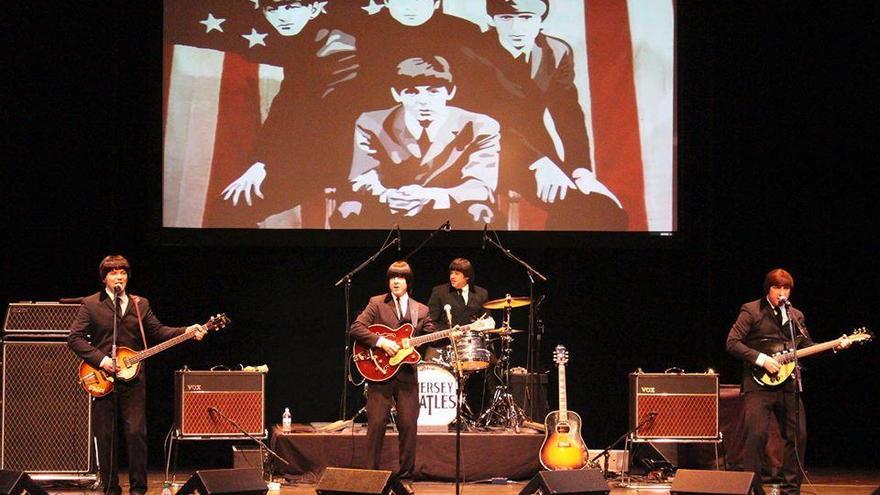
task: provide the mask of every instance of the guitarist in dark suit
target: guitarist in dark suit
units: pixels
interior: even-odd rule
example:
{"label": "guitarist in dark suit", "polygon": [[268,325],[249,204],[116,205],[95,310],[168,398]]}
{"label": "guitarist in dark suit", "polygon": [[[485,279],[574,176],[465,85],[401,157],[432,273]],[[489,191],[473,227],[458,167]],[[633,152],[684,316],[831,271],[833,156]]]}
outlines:
{"label": "guitarist in dark suit", "polygon": [[[766,274],[764,282],[765,297],[742,305],[739,314],[728,335],[726,345],[727,351],[743,362],[742,391],[744,395],[745,437],[744,469],[754,471],[757,480],[761,479],[768,427],[772,416],[779,424],[781,433],[785,442],[782,475],[782,494],[800,494],[801,474],[798,459],[803,463],[806,441],[806,430],[802,402],[798,394],[797,371],[779,387],[767,388],[752,377],[752,368],[762,368],[772,374],[780,370],[781,364],[769,355],[773,347],[789,349],[795,347],[801,348],[814,345],[804,322],[804,313],[790,305],[789,298],[794,281],[790,273],[779,267]],[[796,339],[795,345],[790,344],[792,332]]]}
{"label": "guitarist in dark suit", "polygon": [[[127,347],[133,350],[144,350],[145,344],[141,330],[152,341],[164,341],[188,331],[197,333],[194,338],[201,340],[206,332],[205,328],[198,324],[187,327],[169,327],[162,324],[154,314],[147,299],[126,292],[131,267],[124,257],[117,255],[104,257],[99,266],[99,274],[104,285],[104,289],[84,299],[70,328],[68,344],[71,350],[90,365],[112,374],[115,368],[112,359],[114,305],[118,302],[117,347]],[[131,381],[116,381],[113,394],[92,400],[92,428],[96,435],[101,482],[105,493],[121,494],[118,476],[118,462],[110,456],[116,420],[122,426],[128,451],[130,494],[147,493],[147,437],[145,411],[145,375],[142,371]],[[118,410],[114,410],[114,400],[118,398]]]}
{"label": "guitarist in dark suit", "polygon": [[[367,469],[379,469],[383,442],[392,403],[397,405],[397,426],[399,433],[399,477],[404,480],[410,480],[413,474],[415,463],[417,424],[420,409],[417,370],[414,366],[404,365],[393,378],[382,382],[369,382],[366,409],[368,421],[367,440]],[[407,322],[414,326],[413,336],[435,331],[435,326],[429,315],[428,307],[409,297],[408,290],[414,274],[406,261],[398,261],[391,264],[387,271],[389,293],[371,297],[368,304],[351,325],[349,334],[361,344],[384,350],[391,357],[400,349],[397,343],[371,332],[369,326],[376,324],[382,324],[394,329]]]}

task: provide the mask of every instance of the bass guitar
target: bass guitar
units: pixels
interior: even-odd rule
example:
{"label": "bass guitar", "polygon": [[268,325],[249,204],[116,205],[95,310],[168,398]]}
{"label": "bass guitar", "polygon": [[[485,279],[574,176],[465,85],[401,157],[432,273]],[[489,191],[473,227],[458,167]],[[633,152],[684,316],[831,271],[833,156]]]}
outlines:
{"label": "bass guitar", "polygon": [[421,356],[415,347],[448,337],[455,332],[481,332],[495,328],[494,320],[490,317],[483,317],[468,325],[457,326],[447,330],[434,332],[416,337],[412,337],[414,330],[413,324],[406,323],[396,329],[380,324],[374,324],[369,327],[370,331],[395,343],[401,348],[394,356],[390,356],[383,350],[379,348],[371,348],[358,342],[354,344],[352,358],[359,372],[367,379],[374,382],[384,382],[395,376],[402,364],[416,364],[421,360]]}
{"label": "bass guitar", "polygon": [[581,417],[575,412],[567,410],[565,371],[565,366],[568,360],[568,353],[564,346],[558,345],[554,352],[554,362],[558,365],[559,399],[559,410],[550,412],[545,418],[545,437],[540,450],[540,461],[543,467],[548,470],[564,470],[583,469],[588,463],[588,450],[581,435]]}
{"label": "bass guitar", "polygon": [[854,330],[849,336],[845,335],[837,339],[796,350],[784,348],[784,343],[777,341],[767,341],[755,348],[761,352],[771,357],[781,364],[781,368],[775,373],[771,373],[762,367],[753,366],[752,371],[753,379],[759,384],[765,387],[775,387],[784,383],[793,372],[795,368],[795,356],[800,359],[840,347],[846,339],[852,342],[864,343],[870,341],[874,335],[865,327]]}
{"label": "bass guitar", "polygon": [[[138,352],[126,347],[119,347],[117,351],[115,380],[130,381],[138,375],[140,370],[140,362],[158,353],[190,339],[195,336],[195,331],[187,331],[180,335],[142,351]],[[114,376],[100,368],[95,368],[83,361],[79,366],[79,384],[91,395],[97,398],[105,396],[114,390]],[[210,331],[215,331],[223,328],[231,323],[230,319],[224,314],[217,314],[209,319],[203,326]]]}

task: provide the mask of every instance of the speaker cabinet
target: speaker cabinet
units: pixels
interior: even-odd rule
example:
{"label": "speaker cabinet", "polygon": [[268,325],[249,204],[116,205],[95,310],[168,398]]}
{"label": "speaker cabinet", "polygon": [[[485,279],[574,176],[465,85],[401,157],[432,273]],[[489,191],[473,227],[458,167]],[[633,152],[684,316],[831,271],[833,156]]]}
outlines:
{"label": "speaker cabinet", "polygon": [[604,478],[602,471],[597,469],[587,469],[585,470],[557,471],[541,471],[520,491],[519,495],[550,494],[561,494],[608,495],[611,490],[609,484]]}
{"label": "speaker cabinet", "polygon": [[668,439],[695,440],[711,440],[719,438],[719,382],[718,375],[714,373],[631,373],[630,378],[630,426],[643,425],[632,435],[635,440]]}
{"label": "speaker cabinet", "polygon": [[5,335],[26,336],[66,336],[81,304],[62,304],[50,302],[37,302],[35,303],[13,303],[9,304],[3,328]]}
{"label": "speaker cabinet", "polygon": [[[175,421],[181,437],[245,437],[236,427],[222,417],[224,415],[237,423],[250,435],[265,438],[266,434],[264,420],[265,399],[264,392],[266,374],[261,372],[229,371],[175,371]],[[222,414],[213,413],[211,408],[214,408]]]}
{"label": "speaker cabinet", "polygon": [[408,491],[390,471],[327,467],[322,475],[316,487],[316,494],[321,495],[408,495]]}
{"label": "speaker cabinet", "polygon": [[191,495],[195,493],[202,495],[263,495],[268,493],[267,483],[262,479],[261,469],[219,469],[215,470],[197,470],[176,494],[181,495]]}
{"label": "speaker cabinet", "polygon": [[0,468],[35,473],[88,473],[90,469],[91,453],[90,397],[78,384],[75,378],[79,361],[63,341],[8,341],[2,344],[3,356],[2,440],[0,440]]}
{"label": "speaker cabinet", "polygon": [[0,473],[0,495],[19,495],[25,492],[31,495],[48,495],[48,492],[38,485],[25,473],[18,471],[1,470]]}
{"label": "speaker cabinet", "polygon": [[695,470],[679,469],[674,477],[670,491],[670,495],[766,495],[759,482],[755,480],[754,473],[750,472]]}

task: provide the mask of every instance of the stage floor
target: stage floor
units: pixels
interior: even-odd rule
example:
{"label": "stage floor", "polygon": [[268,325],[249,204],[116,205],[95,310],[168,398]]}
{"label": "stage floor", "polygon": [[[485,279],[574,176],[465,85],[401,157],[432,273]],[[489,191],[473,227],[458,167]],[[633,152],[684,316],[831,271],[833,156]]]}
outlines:
{"label": "stage floor", "polygon": [[[833,469],[812,469],[807,472],[813,482],[813,488],[805,484],[802,489],[803,494],[810,493],[814,487],[816,495],[873,495],[880,492],[880,471]],[[461,484],[461,493],[467,495],[518,495],[528,482],[512,482],[504,485],[478,484]],[[454,494],[456,490],[455,483],[445,482],[416,482],[413,486],[416,493],[420,495],[440,495]],[[611,495],[634,495],[638,494],[665,495],[669,494],[669,489],[658,486],[651,488],[624,488],[616,486],[612,483]],[[312,495],[316,493],[314,484],[305,483],[301,484],[283,484],[280,491],[269,492],[270,495]],[[46,486],[50,494],[82,494],[97,495],[101,492],[80,488],[59,486]],[[149,493],[159,495],[162,491],[163,472],[156,471],[149,474]],[[185,480],[188,474],[181,471],[178,475],[178,480]],[[122,480],[127,480],[127,475],[123,474]],[[127,486],[123,486],[124,493],[127,493]],[[768,486],[767,494],[771,493]]]}

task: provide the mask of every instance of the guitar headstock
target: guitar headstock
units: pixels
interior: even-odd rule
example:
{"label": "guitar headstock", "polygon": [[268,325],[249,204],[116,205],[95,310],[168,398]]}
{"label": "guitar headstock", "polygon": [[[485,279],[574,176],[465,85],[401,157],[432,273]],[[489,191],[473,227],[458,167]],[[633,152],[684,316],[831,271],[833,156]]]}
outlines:
{"label": "guitar headstock", "polygon": [[210,331],[215,331],[223,328],[231,324],[231,320],[227,317],[225,313],[221,313],[210,317],[208,321],[203,325]]}
{"label": "guitar headstock", "polygon": [[553,361],[558,365],[563,365],[567,364],[568,360],[568,352],[566,348],[562,345],[557,345],[554,351]]}
{"label": "guitar headstock", "polygon": [[850,335],[845,337],[852,342],[865,343],[873,339],[874,336],[870,329],[866,327],[862,327],[853,331]]}

